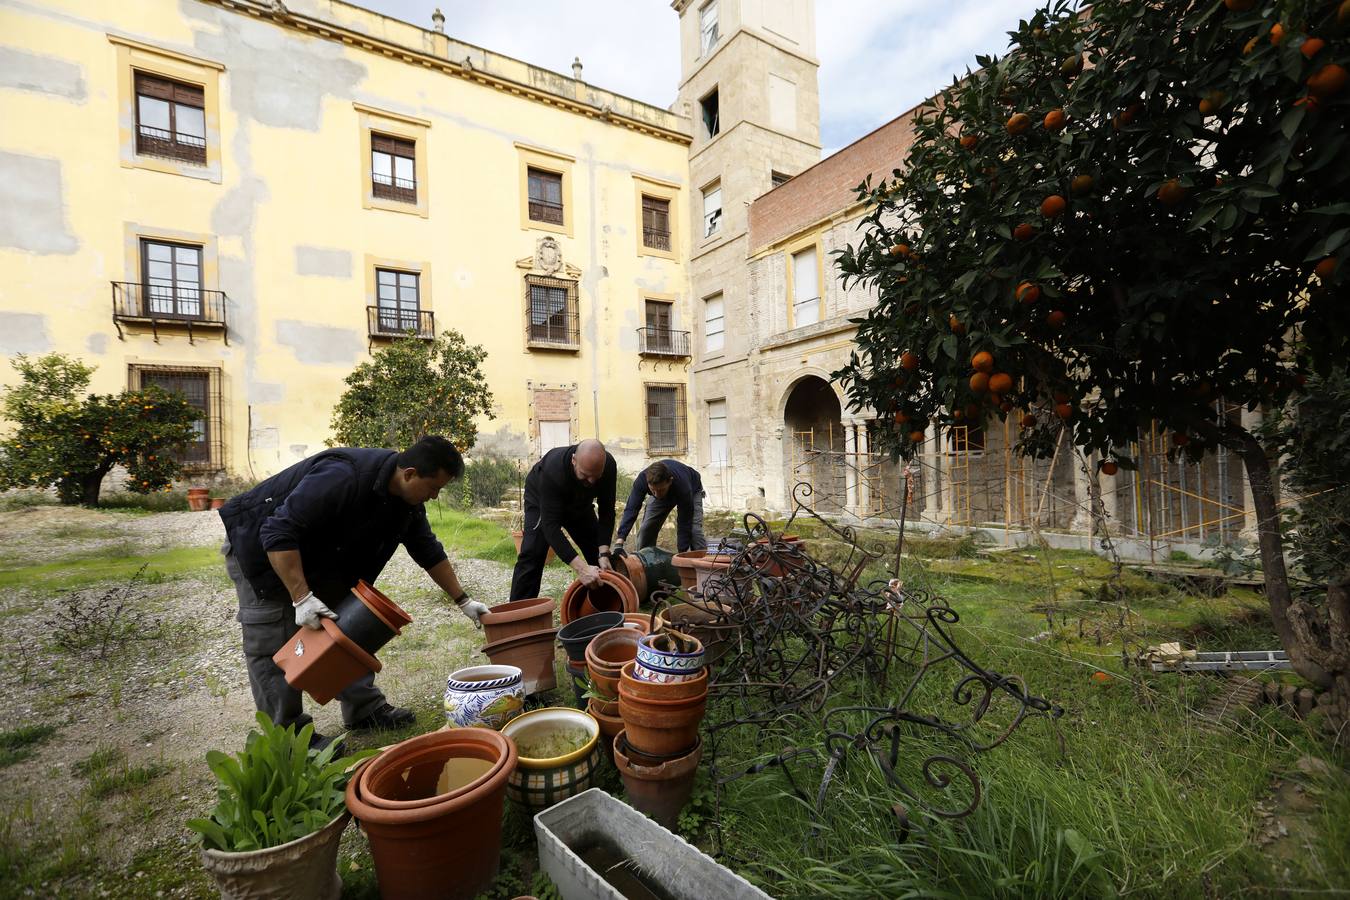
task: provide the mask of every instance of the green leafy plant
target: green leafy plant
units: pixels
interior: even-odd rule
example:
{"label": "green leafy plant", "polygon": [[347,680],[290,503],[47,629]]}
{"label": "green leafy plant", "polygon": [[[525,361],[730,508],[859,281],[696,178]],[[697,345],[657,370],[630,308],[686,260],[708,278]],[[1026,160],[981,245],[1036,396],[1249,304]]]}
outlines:
{"label": "green leafy plant", "polygon": [[196,436],[195,426],[202,415],[179,394],[169,394],[156,387],[116,394],[80,396],[88,388],[94,369],[59,353],[33,358],[20,355],[11,362],[20,377],[19,383],[6,389],[0,405],[0,414],[17,428],[10,437],[0,442],[0,488],[54,488],[63,504],[98,505],[103,478],[117,465],[127,470],[126,489],[139,495],[165,490],[182,471],[174,453]]}
{"label": "green leafy plant", "polygon": [[330,445],[404,449],[430,433],[446,437],[462,451],[470,450],[477,439],[476,421],[480,416],[493,419],[493,398],[481,365],[487,354],[480,345],[469,345],[461,333],[446,329],[433,342],[410,338],[394,340],[391,345],[375,352],[370,360],[359,364],[345,380],[347,386],[332,415]]}
{"label": "green leafy plant", "polygon": [[232,756],[214,750],[207,753],[207,763],[218,778],[217,803],[209,818],[196,818],[186,824],[201,835],[205,847],[228,852],[246,852],[278,846],[319,831],[343,811],[345,788],[351,766],[380,752],[375,748],[333,760],[333,754],[341,739],[335,740],[322,750],[312,750],[309,745],[314,729],[311,722],[297,732],[293,725],[284,728],[274,725],[265,713],[257,712],[258,731],[250,730],[244,750]]}
{"label": "green leafy plant", "polygon": [[473,507],[498,507],[509,491],[513,498],[517,489],[523,484],[524,474],[516,461],[488,454],[471,460],[466,463],[464,476],[465,494],[468,503]]}

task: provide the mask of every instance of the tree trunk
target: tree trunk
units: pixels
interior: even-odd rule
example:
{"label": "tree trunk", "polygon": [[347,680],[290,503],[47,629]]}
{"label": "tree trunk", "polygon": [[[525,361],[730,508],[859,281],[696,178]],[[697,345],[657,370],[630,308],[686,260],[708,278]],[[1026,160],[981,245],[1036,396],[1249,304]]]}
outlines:
{"label": "tree trunk", "polygon": [[87,507],[96,507],[99,502],[102,481],[111,467],[101,465],[98,469],[81,477],[81,495],[80,504]]}

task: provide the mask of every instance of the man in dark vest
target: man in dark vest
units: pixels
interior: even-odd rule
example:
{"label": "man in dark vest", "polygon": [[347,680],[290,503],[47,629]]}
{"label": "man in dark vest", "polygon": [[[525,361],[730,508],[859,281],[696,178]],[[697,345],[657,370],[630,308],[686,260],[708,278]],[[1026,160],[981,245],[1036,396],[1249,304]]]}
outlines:
{"label": "man in dark vest", "polygon": [[[443,437],[427,436],[403,452],[381,449],[341,448],[324,451],[282,471],[225,504],[219,512],[226,528],[225,565],[237,591],[245,657],[255,705],[279,725],[301,727],[311,719],[303,710],[302,694],[291,687],[271,658],[301,626],[319,630],[321,618],[337,618],[327,605],[340,599],[361,579],[372,585],[400,544],[475,624],[488,607],[467,597],[443,548],[430,529],[423,503],[435,498],[446,483],[461,476],[465,465],[457,449]],[[375,684],[373,673],[359,679],[339,694],[345,726],[355,729],[403,727],[415,720],[412,711],[390,705]],[[327,739],[315,734],[315,744],[327,744]]]}
{"label": "man in dark vest", "polygon": [[615,550],[620,551],[645,501],[646,512],[638,532],[638,548],[654,547],[659,533],[671,510],[677,510],[677,551],[706,550],[707,546],[703,531],[703,500],[705,495],[699,471],[676,460],[662,460],[651,464],[635,479],[618,528]]}
{"label": "man in dark vest", "polygon": [[[537,598],[548,551],[551,547],[560,559],[572,567],[583,584],[590,585],[600,580],[600,569],[612,568],[609,545],[614,528],[617,470],[616,462],[599,440],[589,439],[576,445],[549,450],[532,468],[525,481],[523,538],[512,578],[510,600]],[[582,552],[580,557],[566,537],[571,538]]]}

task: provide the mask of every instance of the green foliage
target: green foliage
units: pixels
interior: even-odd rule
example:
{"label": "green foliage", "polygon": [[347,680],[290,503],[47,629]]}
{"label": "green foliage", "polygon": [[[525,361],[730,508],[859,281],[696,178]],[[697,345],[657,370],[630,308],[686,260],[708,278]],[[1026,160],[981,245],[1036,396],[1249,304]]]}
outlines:
{"label": "green foliage", "polygon": [[43,743],[55,733],[56,727],[49,724],[41,725],[26,725],[0,733],[0,769],[30,758],[35,747]]}
{"label": "green foliage", "polygon": [[[841,372],[853,406],[909,418],[880,437],[890,449],[912,457],[911,431],[970,417],[1035,415],[1020,445],[1033,456],[1050,456],[1062,422],[1080,447],[1120,458],[1151,419],[1180,435],[1192,458],[1219,444],[1238,446],[1247,435],[1232,415],[1216,421],[1214,406],[1280,405],[1299,392],[1300,375],[1343,359],[1350,309],[1343,301],[1347,265],[1315,277],[1314,265],[1345,251],[1350,235],[1345,92],[1308,101],[1308,78],[1350,51],[1350,34],[1335,25],[1335,4],[1280,0],[1235,13],[1214,0],[1102,1],[1090,6],[1056,0],[1016,29],[1008,56],[989,58],[915,113],[915,140],[895,180],[859,186],[860,198],[873,204],[861,243],[839,253],[843,278],[875,287],[879,301],[859,322],[856,353]],[[971,386],[972,357],[987,350],[1012,384],[998,399]],[[1301,53],[1305,30],[1327,42],[1311,59]],[[1270,23],[1279,20],[1289,37],[1276,47],[1268,38]],[[1040,299],[1023,303],[1017,289],[1024,281],[1040,288]],[[1068,116],[1062,131],[1041,123],[1056,108]],[[1065,212],[1041,211],[1051,196],[1068,203]],[[1006,125],[1016,113],[1029,117],[1021,134]],[[917,355],[917,372],[900,366],[905,351]],[[1090,176],[1091,187],[1071,187],[1077,176]]]}
{"label": "green foliage", "polygon": [[339,742],[335,741],[319,752],[308,747],[314,731],[312,722],[297,732],[293,725],[283,728],[274,725],[264,712],[256,714],[259,730],[249,732],[244,750],[232,757],[218,751],[208,751],[207,761],[218,780],[216,805],[209,818],[189,820],[188,826],[202,835],[205,847],[230,852],[245,852],[277,846],[319,831],[343,811],[348,769],[361,760],[377,754],[378,750],[368,750],[337,759],[331,758]]}
{"label": "green foliage", "polygon": [[97,505],[102,478],[117,464],[127,468],[127,490],[142,494],[164,490],[181,471],[173,453],[194,437],[194,425],[200,414],[179,395],[171,395],[154,386],[145,390],[80,397],[88,386],[93,369],[57,353],[31,359],[20,354],[12,363],[21,381],[5,391],[0,411],[17,428],[10,437],[0,443],[0,488],[45,488],[54,486],[62,503]]}
{"label": "green foliage", "polygon": [[1282,469],[1287,489],[1301,498],[1290,514],[1290,539],[1295,559],[1305,575],[1320,586],[1350,575],[1350,480],[1346,475],[1350,449],[1350,376],[1342,366],[1321,377],[1314,376],[1307,385],[1307,392],[1295,400],[1276,423],[1276,436],[1285,459]]}
{"label": "green foliage", "polygon": [[516,461],[486,454],[467,461],[463,478],[467,504],[460,504],[466,507],[498,507],[509,493],[512,499],[517,499],[515,493],[523,484],[524,474]]}
{"label": "green foliage", "polygon": [[468,344],[458,331],[446,330],[433,341],[402,338],[375,352],[369,361],[361,363],[346,379],[347,388],[333,411],[331,445],[405,448],[430,433],[448,438],[462,451],[470,450],[477,439],[476,418],[494,418],[492,411],[493,398],[481,366],[487,354],[481,346]]}

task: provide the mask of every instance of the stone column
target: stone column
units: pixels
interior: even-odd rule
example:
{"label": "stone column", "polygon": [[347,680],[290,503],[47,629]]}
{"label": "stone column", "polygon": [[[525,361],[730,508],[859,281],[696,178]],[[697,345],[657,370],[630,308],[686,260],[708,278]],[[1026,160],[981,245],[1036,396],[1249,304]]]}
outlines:
{"label": "stone column", "polygon": [[[1236,453],[1231,453],[1230,458],[1230,466],[1236,466],[1242,474],[1242,497],[1244,516],[1240,537],[1255,545],[1258,541],[1258,524],[1251,490],[1244,463]],[[1244,409],[1241,413],[1241,425],[1250,432],[1255,433],[1263,424],[1263,413],[1259,408],[1251,411]],[[1278,487],[1278,472],[1273,472],[1272,476],[1275,480]]]}
{"label": "stone column", "polygon": [[857,513],[857,497],[858,477],[854,466],[856,461],[855,424],[851,421],[845,421],[843,425],[844,439],[845,484],[846,494],[845,507],[850,512]]}
{"label": "stone column", "polygon": [[940,433],[936,425],[930,423],[925,433],[925,453],[930,452],[927,448],[931,447],[935,464],[933,472],[939,480],[941,496],[935,520],[941,524],[948,524],[953,520],[954,510],[951,481],[949,475],[949,457],[940,450]]}
{"label": "stone column", "polygon": [[867,422],[855,422],[856,433],[855,440],[855,463],[858,473],[858,496],[859,516],[867,516],[870,511],[870,483],[866,474],[870,466],[870,445]]}
{"label": "stone column", "polygon": [[[937,443],[930,428],[922,450],[921,457],[923,493],[934,501],[925,508],[924,517],[934,521],[941,521],[942,509],[947,497],[947,492],[942,480]],[[942,496],[934,497],[939,491]]]}
{"label": "stone column", "polygon": [[[1090,456],[1085,459],[1074,450],[1072,456],[1075,512],[1070,524],[1070,531],[1091,535],[1093,531],[1091,480],[1094,476],[1093,469],[1093,461]],[[1084,461],[1088,472],[1084,471]],[[1050,489],[1055,490],[1052,482]]]}

